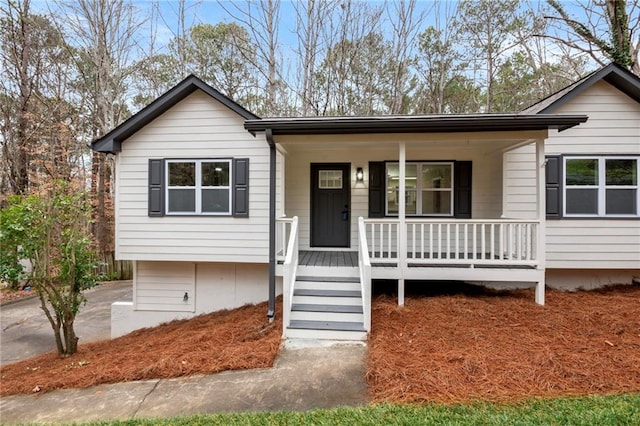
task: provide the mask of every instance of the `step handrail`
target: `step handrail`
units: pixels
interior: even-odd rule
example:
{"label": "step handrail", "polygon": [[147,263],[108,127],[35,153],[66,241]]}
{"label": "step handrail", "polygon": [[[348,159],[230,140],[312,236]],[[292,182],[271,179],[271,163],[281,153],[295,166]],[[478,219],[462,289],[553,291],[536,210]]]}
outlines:
{"label": "step handrail", "polygon": [[358,222],[358,235],[359,239],[358,250],[358,262],[360,278],[364,321],[364,328],[368,333],[371,329],[371,264],[369,255],[369,251],[367,243],[365,222],[363,217],[359,217]]}
{"label": "step handrail", "polygon": [[288,242],[287,243],[286,255],[283,266],[283,334],[286,334],[287,327],[290,325],[290,316],[299,260],[298,239],[298,217],[294,216],[292,219]]}

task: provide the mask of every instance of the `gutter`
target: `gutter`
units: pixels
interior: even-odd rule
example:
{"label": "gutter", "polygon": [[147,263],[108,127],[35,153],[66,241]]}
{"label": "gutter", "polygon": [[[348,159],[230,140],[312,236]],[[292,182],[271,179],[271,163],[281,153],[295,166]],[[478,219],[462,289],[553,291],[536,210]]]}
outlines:
{"label": "gutter", "polygon": [[273,137],[273,133],[271,128],[267,128],[265,131],[266,140],[269,145],[270,153],[269,182],[269,258],[268,309],[267,315],[269,322],[273,322],[275,315],[276,281],[276,258],[275,254],[276,246],[276,159],[276,146]]}

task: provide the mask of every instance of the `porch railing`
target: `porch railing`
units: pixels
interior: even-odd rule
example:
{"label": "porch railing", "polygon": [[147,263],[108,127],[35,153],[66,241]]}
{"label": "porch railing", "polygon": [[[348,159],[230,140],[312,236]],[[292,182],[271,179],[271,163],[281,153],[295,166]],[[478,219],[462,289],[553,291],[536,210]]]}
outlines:
{"label": "porch railing", "polygon": [[278,263],[282,264],[286,258],[287,252],[287,247],[290,237],[291,230],[293,222],[293,218],[283,217],[276,219],[276,259]]}
{"label": "porch railing", "polygon": [[[539,222],[530,220],[472,220],[406,219],[406,259],[409,266],[430,265],[446,265],[529,266],[534,267],[538,265],[537,252]],[[366,219],[364,223],[372,264],[381,264],[391,266],[398,266],[398,249],[400,245],[399,219]]]}
{"label": "porch railing", "polygon": [[298,217],[291,218],[291,225],[289,229],[288,238],[283,266],[283,329],[286,333],[287,328],[290,324],[290,316],[297,271],[299,257],[298,242]]}
{"label": "porch railing", "polygon": [[358,222],[359,235],[358,254],[358,261],[361,287],[364,322],[364,328],[368,333],[371,329],[371,266],[365,229],[365,225],[363,217],[359,217]]}

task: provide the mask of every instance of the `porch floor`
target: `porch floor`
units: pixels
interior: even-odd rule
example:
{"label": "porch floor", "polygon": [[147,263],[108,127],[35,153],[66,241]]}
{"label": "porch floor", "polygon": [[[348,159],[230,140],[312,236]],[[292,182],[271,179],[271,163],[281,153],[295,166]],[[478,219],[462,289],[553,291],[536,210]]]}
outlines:
{"label": "porch floor", "polygon": [[[299,254],[299,265],[306,266],[339,267],[358,267],[358,259],[357,252],[347,251],[323,251],[301,250]],[[407,266],[412,267],[421,267],[426,268],[430,267],[447,268],[468,268],[474,263],[471,254],[467,254],[468,263],[456,264],[417,264],[410,261],[413,257],[413,253],[408,253],[407,257],[409,262]],[[510,269],[535,269],[535,267],[523,265],[474,265],[475,268]],[[397,267],[397,262],[377,262],[372,264],[373,267]],[[426,253],[424,254],[416,253],[416,259],[431,257]],[[493,259],[488,253],[482,258],[487,259]],[[448,258],[455,258],[454,253],[449,253]],[[458,259],[464,259],[463,254],[459,252]],[[396,257],[397,253],[392,252],[391,256]],[[385,252],[383,258],[389,255]]]}
{"label": "porch floor", "polygon": [[356,251],[311,251],[301,250],[299,253],[299,265],[308,266],[339,267],[358,267],[358,256]]}

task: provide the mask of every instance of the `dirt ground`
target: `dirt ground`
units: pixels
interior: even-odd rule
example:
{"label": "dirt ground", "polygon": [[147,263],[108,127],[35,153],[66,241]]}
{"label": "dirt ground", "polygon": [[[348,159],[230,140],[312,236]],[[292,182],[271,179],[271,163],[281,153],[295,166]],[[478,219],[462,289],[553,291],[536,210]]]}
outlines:
{"label": "dirt ground", "polygon": [[[526,290],[498,292],[471,287],[458,289],[447,293],[407,297],[405,307],[398,307],[396,298],[381,295],[373,301],[373,324],[368,343],[367,379],[372,400],[376,402],[421,402],[514,401],[533,397],[640,392],[640,285],[598,291],[567,293],[548,291],[546,307],[535,306],[532,292]],[[82,388],[104,383],[205,374],[228,370],[271,367],[279,350],[281,331],[281,316],[270,325],[265,318],[266,304],[261,304],[202,316],[135,332],[117,339],[80,345],[79,353],[69,358],[59,358],[54,352],[0,368],[0,395],[49,391],[60,388]]]}
{"label": "dirt ground", "polygon": [[0,287],[0,304],[11,301],[16,300],[22,299],[28,297],[35,296],[36,292],[33,290],[11,290],[7,288]]}
{"label": "dirt ground", "polygon": [[139,330],[120,338],[79,345],[79,352],[70,357],[62,358],[53,352],[1,367],[0,372],[0,396],[23,393],[44,392],[64,388],[84,388],[99,384],[158,378],[164,378],[213,373],[223,371],[267,367],[272,366],[279,349],[282,331],[281,318],[269,324],[266,316],[267,308],[266,303],[203,315],[190,320],[176,321],[153,328]]}
{"label": "dirt ground", "polygon": [[373,302],[373,325],[370,337],[367,379],[373,401],[416,402],[512,401],[535,397],[551,397],[565,395],[606,394],[640,392],[640,286],[621,286],[605,290],[570,293],[547,291],[546,306],[535,306],[533,292],[524,290],[501,292],[477,289],[454,294],[427,297],[421,296],[407,298],[405,308],[397,307],[397,299],[383,295]]}

